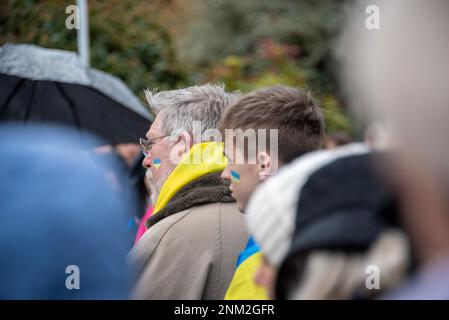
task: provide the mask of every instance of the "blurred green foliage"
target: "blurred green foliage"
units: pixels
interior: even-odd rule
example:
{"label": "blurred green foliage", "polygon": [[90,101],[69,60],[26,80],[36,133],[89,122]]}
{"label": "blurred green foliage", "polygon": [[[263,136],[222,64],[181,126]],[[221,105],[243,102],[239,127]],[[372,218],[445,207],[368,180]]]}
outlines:
{"label": "blurred green foliage", "polygon": [[[89,14],[91,66],[120,77],[138,96],[142,96],[143,89],[149,87],[168,89],[209,81],[225,83],[228,89],[246,92],[262,87],[279,84],[289,85],[311,90],[325,113],[328,133],[338,130],[350,132],[352,127],[337,98],[331,55],[332,41],[337,34],[342,21],[342,14],[345,4],[354,0],[301,1],[273,0],[108,0],[104,1],[89,1]],[[64,12],[67,6],[75,4],[76,0],[2,0],[0,4],[0,46],[7,42],[36,44],[45,47],[76,51],[76,30],[69,30],[64,26],[68,15]],[[171,28],[178,16],[176,8],[187,8],[190,17],[176,33]],[[162,20],[162,8],[171,13]]]}
{"label": "blurred green foliage", "polygon": [[241,57],[235,55],[231,55],[225,58],[220,62],[212,66],[209,70],[208,81],[217,81],[224,82],[227,88],[231,90],[239,90],[246,92],[263,87],[271,86],[282,84],[301,88],[307,91],[312,91],[315,99],[318,104],[322,109],[326,120],[326,132],[343,131],[350,133],[353,129],[349,120],[341,109],[340,104],[332,93],[328,92],[321,93],[317,93],[308,85],[305,71],[295,63],[295,58],[298,53],[298,47],[289,45],[283,45],[276,43],[271,39],[264,39],[259,45],[254,55],[248,55]]}
{"label": "blurred green foliage", "polygon": [[300,87],[313,92],[316,99],[325,112],[328,133],[341,130],[352,134],[353,128],[338,99],[334,70],[335,66],[332,53],[333,43],[343,23],[346,6],[351,4],[353,0],[331,0],[323,1],[303,0],[299,1],[281,0],[274,1],[270,0],[198,0],[194,1],[192,22],[188,32],[181,42],[182,56],[192,67],[191,72],[200,69],[209,81],[222,80],[230,89],[240,89],[245,92],[264,86],[282,84]]}
{"label": "blurred green foliage", "polygon": [[189,32],[183,39],[183,55],[195,65],[205,65],[212,64],[229,55],[242,56],[255,51],[260,41],[268,38],[278,43],[297,46],[299,53],[295,62],[303,69],[308,82],[312,87],[316,87],[323,91],[335,89],[334,82],[331,78],[330,68],[332,68],[332,41],[339,32],[342,25],[345,8],[354,0],[328,0],[324,1],[308,0],[299,0],[295,1],[287,0],[195,0],[193,8],[195,12]]}
{"label": "blurred green foliage", "polygon": [[[115,0],[89,1],[89,14],[91,66],[119,77],[136,93],[140,95],[143,89],[149,87],[158,87],[162,89],[174,88],[185,83],[186,78],[176,59],[170,35],[162,26],[152,22],[151,14],[157,14],[147,1]],[[65,27],[65,23],[68,16],[65,12],[67,6],[76,4],[76,0],[48,0],[44,1],[30,0],[2,0],[0,6],[0,46],[7,42],[18,43],[30,43],[45,47],[76,51],[76,29],[70,30]]]}

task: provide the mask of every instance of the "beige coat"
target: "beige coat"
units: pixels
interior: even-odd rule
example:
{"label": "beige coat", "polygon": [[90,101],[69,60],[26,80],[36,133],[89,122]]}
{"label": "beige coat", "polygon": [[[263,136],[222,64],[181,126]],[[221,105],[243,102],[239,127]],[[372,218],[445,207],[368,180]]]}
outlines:
{"label": "beige coat", "polygon": [[[227,193],[227,187],[213,188],[209,186],[199,193],[200,188],[193,188],[178,192],[171,203],[174,210],[196,203],[203,203],[178,212],[163,212],[160,217],[166,216],[154,222],[132,250],[130,256],[136,275],[133,292],[133,298],[140,299],[223,299],[226,291],[234,273],[236,258],[243,249],[248,237],[244,227],[243,217]],[[214,176],[215,181],[218,182],[219,177]]]}

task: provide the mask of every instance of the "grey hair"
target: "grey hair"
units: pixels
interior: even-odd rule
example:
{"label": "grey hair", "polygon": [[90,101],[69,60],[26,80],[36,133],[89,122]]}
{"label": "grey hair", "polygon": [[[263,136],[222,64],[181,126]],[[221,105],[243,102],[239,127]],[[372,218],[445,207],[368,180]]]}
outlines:
{"label": "grey hair", "polygon": [[201,122],[201,134],[203,135],[207,129],[216,129],[224,109],[235,101],[241,93],[237,92],[229,93],[225,91],[224,85],[206,84],[199,86],[193,86],[177,90],[161,91],[146,89],[145,94],[148,104],[155,114],[160,114],[161,116],[163,131],[168,135],[181,131],[186,131],[193,135],[193,128],[194,122]]}

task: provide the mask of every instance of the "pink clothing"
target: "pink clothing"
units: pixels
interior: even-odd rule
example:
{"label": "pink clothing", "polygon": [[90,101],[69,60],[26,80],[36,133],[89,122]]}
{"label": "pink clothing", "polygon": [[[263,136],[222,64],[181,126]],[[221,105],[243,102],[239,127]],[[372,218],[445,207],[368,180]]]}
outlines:
{"label": "pink clothing", "polygon": [[149,206],[146,212],[142,218],[137,231],[136,237],[134,241],[134,244],[138,242],[138,241],[143,235],[146,231],[147,229],[145,225],[146,222],[153,212],[153,207]]}

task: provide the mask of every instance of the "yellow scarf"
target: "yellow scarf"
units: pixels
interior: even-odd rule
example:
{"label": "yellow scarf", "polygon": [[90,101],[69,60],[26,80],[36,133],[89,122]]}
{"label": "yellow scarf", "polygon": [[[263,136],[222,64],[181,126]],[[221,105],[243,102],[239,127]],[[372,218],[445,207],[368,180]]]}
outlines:
{"label": "yellow scarf", "polygon": [[154,213],[155,214],[166,206],[166,205],[175,194],[179,190],[190,182],[201,176],[214,172],[223,171],[227,163],[227,160],[223,153],[223,144],[214,142],[205,142],[193,145],[188,154],[186,154],[171,173],[162,187],[155,206]]}

